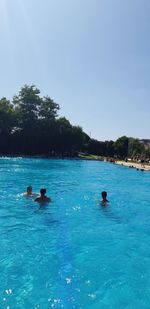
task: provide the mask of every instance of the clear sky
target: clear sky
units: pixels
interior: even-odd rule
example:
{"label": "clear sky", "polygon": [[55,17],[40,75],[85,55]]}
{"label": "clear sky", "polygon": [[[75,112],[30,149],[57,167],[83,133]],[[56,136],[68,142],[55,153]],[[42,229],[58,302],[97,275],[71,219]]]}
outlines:
{"label": "clear sky", "polygon": [[150,138],[149,126],[150,108],[150,0],[42,0],[0,0],[0,97],[5,96],[10,99],[25,84],[35,84],[41,91],[42,95],[50,95],[61,107],[60,115],[65,116],[74,124],[81,125],[85,132],[100,140],[115,139],[120,136],[124,135],[142,138]]}

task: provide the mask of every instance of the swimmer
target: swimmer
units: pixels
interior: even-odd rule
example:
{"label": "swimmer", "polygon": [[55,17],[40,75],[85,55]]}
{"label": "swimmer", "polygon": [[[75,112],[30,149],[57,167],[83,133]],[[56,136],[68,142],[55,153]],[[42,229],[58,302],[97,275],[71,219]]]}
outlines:
{"label": "swimmer", "polygon": [[32,192],[32,186],[28,186],[27,189],[28,190],[24,193],[22,194],[26,197],[32,196],[32,197],[37,195],[37,194]]}
{"label": "swimmer", "polygon": [[108,202],[109,203],[108,199],[107,201],[107,193],[108,192],[104,191],[100,194],[102,195],[102,200],[100,202],[102,206],[106,206]]}
{"label": "swimmer", "polygon": [[50,198],[45,195],[46,193],[46,189],[45,188],[41,188],[40,191],[40,196],[35,199],[35,202],[43,203],[44,201],[44,203],[47,202],[51,202],[51,198]]}

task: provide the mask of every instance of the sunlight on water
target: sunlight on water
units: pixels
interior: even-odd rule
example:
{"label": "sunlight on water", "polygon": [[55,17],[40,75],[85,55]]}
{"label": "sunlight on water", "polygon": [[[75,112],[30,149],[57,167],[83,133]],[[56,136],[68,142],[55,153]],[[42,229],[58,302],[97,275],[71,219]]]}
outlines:
{"label": "sunlight on water", "polygon": [[[150,270],[149,266],[150,252],[149,232],[150,222],[150,210],[149,206],[150,196],[150,174],[106,163],[70,160],[49,160],[13,158],[14,159],[2,158],[0,162],[0,195],[1,199],[0,216],[0,232],[1,236],[0,267],[1,278],[0,283],[0,308],[79,308],[105,308],[149,308],[150,300]],[[51,196],[53,203],[40,207],[30,198],[26,198],[21,195],[31,183],[35,192],[39,192],[40,187],[47,187],[47,195]],[[99,205],[100,194],[104,190],[108,191],[109,207],[103,207]]]}

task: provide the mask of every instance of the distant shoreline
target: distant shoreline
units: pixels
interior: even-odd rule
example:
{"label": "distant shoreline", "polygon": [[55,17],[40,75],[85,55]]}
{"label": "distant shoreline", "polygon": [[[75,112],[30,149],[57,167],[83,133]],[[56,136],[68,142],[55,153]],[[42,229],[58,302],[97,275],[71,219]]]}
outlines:
{"label": "distant shoreline", "polygon": [[134,162],[130,161],[132,162],[127,162],[120,160],[119,160],[115,162],[116,164],[131,168],[136,168],[138,170],[150,171],[150,165],[146,164],[142,165],[143,164],[136,162]]}
{"label": "distant shoreline", "polygon": [[103,160],[96,158],[90,157],[92,158],[88,157],[84,157],[72,156],[52,156],[36,155],[0,155],[0,159],[10,158],[14,159],[12,158],[18,158],[25,159],[23,158],[32,159],[48,159],[65,160],[65,159],[72,160],[80,160],[97,161],[103,161]]}
{"label": "distant shoreline", "polygon": [[74,156],[68,155],[56,155],[52,156],[44,155],[20,155],[22,154],[14,155],[10,154],[6,155],[2,155],[1,153],[0,158],[27,158],[31,159],[29,158],[44,159],[60,159],[77,160],[88,160],[93,161],[91,160],[96,161],[104,161],[104,157],[99,156],[95,155],[78,155]]}
{"label": "distant shoreline", "polygon": [[32,159],[40,159],[65,160],[73,160],[96,161],[108,163],[119,165],[126,167],[137,169],[137,170],[150,171],[150,165],[146,164],[142,165],[141,163],[129,161],[125,162],[124,160],[113,160],[115,161],[108,160],[104,157],[94,155],[76,156],[55,156],[37,155],[0,155],[0,159],[11,158],[18,158],[25,159],[23,158]]}

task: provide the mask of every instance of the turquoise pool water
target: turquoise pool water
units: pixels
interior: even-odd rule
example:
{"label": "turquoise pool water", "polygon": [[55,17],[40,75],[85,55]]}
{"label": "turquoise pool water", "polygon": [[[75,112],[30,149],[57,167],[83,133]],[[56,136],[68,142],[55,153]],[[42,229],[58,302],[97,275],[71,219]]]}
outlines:
{"label": "turquoise pool water", "polygon": [[[28,309],[67,308],[99,309],[150,308],[150,176],[150,172],[141,172],[136,170],[101,162],[80,161],[72,160],[15,159],[0,159],[0,233],[1,239],[0,244],[0,309]],[[43,186],[47,188],[47,194],[52,197],[53,203],[41,208],[30,198],[25,198],[20,194],[25,191],[26,186],[32,184],[36,193]],[[106,190],[111,204],[106,208],[99,206],[100,192]]]}

